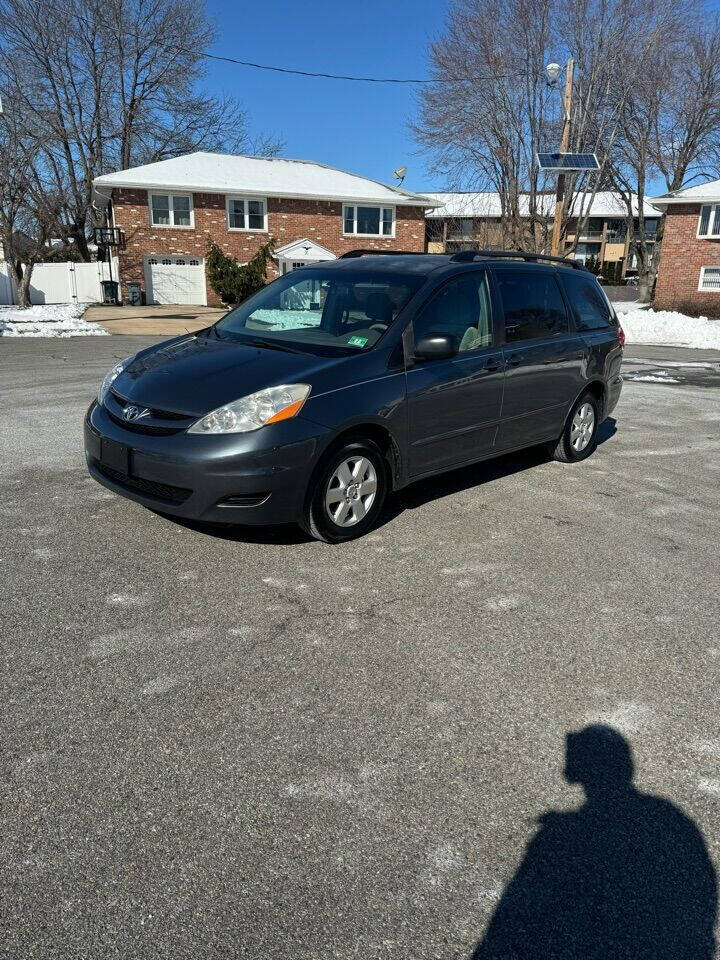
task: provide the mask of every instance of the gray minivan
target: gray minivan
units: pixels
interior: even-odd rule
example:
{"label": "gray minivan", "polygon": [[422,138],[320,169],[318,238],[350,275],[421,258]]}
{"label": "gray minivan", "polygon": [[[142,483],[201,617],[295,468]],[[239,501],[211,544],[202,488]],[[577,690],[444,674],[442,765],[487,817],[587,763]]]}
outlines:
{"label": "gray minivan", "polygon": [[335,543],[363,535],[377,519],[387,493],[421,478],[532,445],[547,444],[556,458],[565,462],[581,461],[594,450],[598,426],[616,406],[622,385],[620,370],[625,335],[596,277],[571,261],[518,252],[466,251],[451,255],[393,253],[359,250],[333,261],[300,268],[280,277],[206,329],[150,347],[111,368],[85,418],[85,449],[89,472],[103,485],[150,508],[180,517],[231,524],[299,523],[311,536]]}

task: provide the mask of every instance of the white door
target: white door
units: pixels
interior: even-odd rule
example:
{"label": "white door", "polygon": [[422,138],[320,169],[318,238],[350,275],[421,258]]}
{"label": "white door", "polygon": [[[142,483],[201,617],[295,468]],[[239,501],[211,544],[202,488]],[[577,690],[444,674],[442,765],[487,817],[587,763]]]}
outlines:
{"label": "white door", "polygon": [[282,274],[290,272],[298,268],[306,265],[306,261],[294,261],[282,260]]}
{"label": "white door", "polygon": [[207,305],[204,262],[203,258],[169,255],[147,256],[145,263],[146,297],[148,303],[165,304],[186,304]]}

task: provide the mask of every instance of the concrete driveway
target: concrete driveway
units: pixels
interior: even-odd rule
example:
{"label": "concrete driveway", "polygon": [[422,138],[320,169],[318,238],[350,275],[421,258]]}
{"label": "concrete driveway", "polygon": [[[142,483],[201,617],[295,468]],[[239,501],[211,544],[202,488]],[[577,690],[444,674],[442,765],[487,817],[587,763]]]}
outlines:
{"label": "concrete driveway", "polygon": [[227,311],[223,309],[188,305],[152,305],[139,307],[125,306],[105,306],[95,305],[89,307],[84,315],[85,320],[99,324],[112,334],[158,336],[174,336],[204,328],[213,323]]}
{"label": "concrete driveway", "polygon": [[[0,450],[2,611],[0,849],[4,955],[21,958],[415,958],[558,957],[711,957],[720,843],[720,659],[717,543],[720,532],[720,377],[705,367],[676,368],[675,384],[641,377],[665,368],[656,359],[634,360],[615,420],[605,423],[598,451],[580,466],[562,466],[533,451],[415,485],[394,498],[378,531],[339,548],[308,541],[292,528],[220,531],[174,523],[103,490],[86,475],[81,448],[81,419],[107,366],[150,341],[136,337],[0,342],[4,397]],[[570,743],[571,767],[565,770],[566,735],[599,722],[615,729],[593,753],[593,733]],[[630,786],[625,744],[634,752],[635,782]]]}

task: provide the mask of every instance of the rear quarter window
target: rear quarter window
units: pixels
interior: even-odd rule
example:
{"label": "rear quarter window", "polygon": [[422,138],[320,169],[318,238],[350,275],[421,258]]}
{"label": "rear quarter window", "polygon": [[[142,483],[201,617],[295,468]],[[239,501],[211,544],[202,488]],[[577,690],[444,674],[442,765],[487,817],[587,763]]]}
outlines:
{"label": "rear quarter window", "polygon": [[584,332],[608,329],[614,326],[614,318],[608,302],[596,279],[578,273],[563,275],[562,283],[571,306],[576,320],[578,330]]}

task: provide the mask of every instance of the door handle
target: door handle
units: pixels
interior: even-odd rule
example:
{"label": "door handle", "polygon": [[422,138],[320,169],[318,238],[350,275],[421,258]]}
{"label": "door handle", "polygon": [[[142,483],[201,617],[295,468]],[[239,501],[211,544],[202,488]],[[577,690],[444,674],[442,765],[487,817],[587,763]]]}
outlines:
{"label": "door handle", "polygon": [[499,361],[493,360],[486,363],[485,368],[488,372],[494,372],[502,368],[503,364]]}

